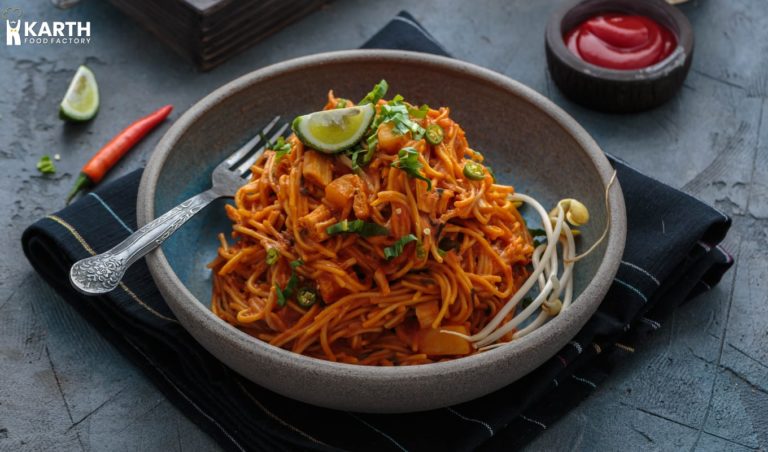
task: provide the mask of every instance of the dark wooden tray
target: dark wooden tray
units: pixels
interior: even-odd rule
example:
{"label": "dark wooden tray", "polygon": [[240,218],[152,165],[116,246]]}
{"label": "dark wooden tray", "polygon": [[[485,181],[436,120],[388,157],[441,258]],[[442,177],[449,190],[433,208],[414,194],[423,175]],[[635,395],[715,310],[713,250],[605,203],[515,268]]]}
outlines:
{"label": "dark wooden tray", "polygon": [[254,44],[322,6],[327,0],[109,0],[119,9],[157,36],[159,40],[191,60],[202,70],[208,70],[220,64]]}

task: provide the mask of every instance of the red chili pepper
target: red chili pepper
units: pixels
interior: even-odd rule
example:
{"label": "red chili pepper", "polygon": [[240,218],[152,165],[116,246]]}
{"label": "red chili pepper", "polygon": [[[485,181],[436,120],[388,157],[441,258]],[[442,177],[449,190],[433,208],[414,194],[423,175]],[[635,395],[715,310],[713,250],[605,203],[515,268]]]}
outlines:
{"label": "red chili pepper", "polygon": [[166,118],[173,109],[173,105],[166,105],[153,113],[134,122],[113,138],[84,165],[71,190],[66,201],[67,205],[75,195],[84,189],[100,182],[107,172],[139,141]]}

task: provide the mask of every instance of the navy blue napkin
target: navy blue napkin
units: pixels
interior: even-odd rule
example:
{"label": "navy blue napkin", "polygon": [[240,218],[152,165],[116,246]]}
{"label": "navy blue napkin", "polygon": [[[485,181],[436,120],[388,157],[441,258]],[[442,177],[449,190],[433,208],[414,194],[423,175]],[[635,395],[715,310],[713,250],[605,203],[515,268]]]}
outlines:
{"label": "navy blue napkin", "polygon": [[[136,229],[136,197],[142,170],[138,170],[101,187],[70,206],[31,225],[23,234],[22,245],[31,264],[52,287],[147,375],[174,404],[228,450],[478,450],[512,450],[522,447],[596,389],[630,348],[648,332],[660,328],[665,315],[681,303],[716,285],[733,260],[719,245],[731,224],[729,217],[687,195],[639,173],[619,161],[613,160],[626,200],[629,226],[625,254],[613,285],[597,313],[568,345],[524,379],[485,397],[461,405],[421,413],[390,415],[371,415],[318,408],[277,395],[242,378],[210,355],[180,326],[158,292],[143,259],[129,269],[121,286],[108,295],[87,298],[71,288],[67,275],[72,262],[110,248]],[[403,11],[362,47],[402,49],[448,55],[444,48],[410,15]],[[667,225],[663,231],[660,227],[662,217]]]}

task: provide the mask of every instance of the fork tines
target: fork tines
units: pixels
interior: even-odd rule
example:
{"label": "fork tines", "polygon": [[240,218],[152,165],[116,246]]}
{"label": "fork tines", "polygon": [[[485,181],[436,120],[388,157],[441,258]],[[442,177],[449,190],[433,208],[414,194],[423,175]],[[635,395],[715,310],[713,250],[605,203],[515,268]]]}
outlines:
{"label": "fork tines", "polygon": [[[258,149],[237,167],[234,171],[238,172],[245,178],[250,172],[250,168],[269,146],[273,145],[280,136],[285,137],[285,133],[290,130],[289,128],[289,124],[283,122],[283,125],[276,130],[266,141],[264,138],[268,132],[266,127],[258,136],[251,140],[252,141],[256,138],[260,139],[254,144],[259,144],[262,139],[264,141]],[[280,117],[276,117],[267,127],[271,128],[277,121]]]}

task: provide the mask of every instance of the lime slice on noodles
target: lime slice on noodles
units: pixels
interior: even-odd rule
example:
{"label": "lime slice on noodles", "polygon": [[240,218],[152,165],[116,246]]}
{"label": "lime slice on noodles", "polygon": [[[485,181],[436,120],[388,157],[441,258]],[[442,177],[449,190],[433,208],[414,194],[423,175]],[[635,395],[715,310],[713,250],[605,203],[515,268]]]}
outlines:
{"label": "lime slice on noodles", "polygon": [[321,111],[297,117],[293,122],[292,129],[300,140],[306,145],[312,148],[325,153],[336,153],[354,146],[363,136],[374,118],[375,110],[373,104],[367,104],[361,106]]}
{"label": "lime slice on noodles", "polygon": [[61,119],[72,121],[87,121],[91,119],[95,116],[99,106],[99,96],[97,83],[93,72],[85,66],[80,66],[74,76],[60,105],[59,115]]}

